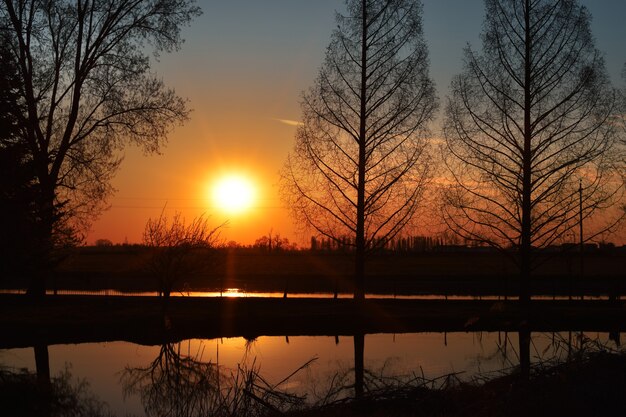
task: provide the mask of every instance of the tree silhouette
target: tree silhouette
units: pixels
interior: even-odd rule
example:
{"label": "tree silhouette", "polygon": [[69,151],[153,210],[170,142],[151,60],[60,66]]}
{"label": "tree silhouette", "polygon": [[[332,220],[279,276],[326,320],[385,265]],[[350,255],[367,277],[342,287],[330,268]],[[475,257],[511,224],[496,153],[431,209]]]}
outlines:
{"label": "tree silhouette", "polygon": [[433,84],[428,75],[427,49],[423,40],[421,20],[422,7],[419,1],[397,0],[347,0],[347,16],[337,15],[338,28],[332,35],[323,66],[315,83],[304,95],[301,106],[303,121],[296,134],[296,143],[282,170],[281,191],[287,206],[291,208],[295,219],[320,234],[337,242],[348,240],[355,248],[355,298],[364,298],[364,277],[366,252],[382,247],[410,222],[421,202],[425,187],[432,175],[426,125],[433,117],[437,105]]}
{"label": "tree silhouette", "polygon": [[[173,124],[185,121],[188,113],[185,102],[151,73],[147,45],[154,47],[155,53],[172,51],[181,45],[180,27],[200,13],[193,0],[103,1],[28,1],[4,0],[0,12],[1,33],[9,42],[11,54],[17,65],[21,85],[20,98],[25,104],[26,110],[20,122],[25,128],[19,135],[35,168],[37,195],[37,233],[43,255],[51,254],[60,237],[70,236],[101,210],[112,189],[109,183],[121,160],[117,153],[125,143],[134,143],[143,147],[147,153],[159,150]],[[45,287],[45,274],[49,261],[48,256],[42,256],[41,272],[28,290],[41,295]]]}
{"label": "tree silhouette", "polygon": [[559,241],[579,223],[581,209],[583,219],[587,220],[600,209],[612,205],[621,186],[615,175],[615,128],[609,120],[615,105],[615,94],[610,86],[601,54],[595,48],[589,26],[590,16],[586,8],[573,1],[487,0],[485,22],[482,36],[483,54],[476,53],[469,45],[465,50],[464,70],[452,82],[452,92],[446,107],[444,159],[451,176],[451,185],[445,189],[443,213],[448,226],[467,239],[503,248],[515,248],[521,272],[520,296],[523,301],[530,300],[529,283],[534,260],[534,248],[544,247]]}
{"label": "tree silhouette", "polygon": [[295,243],[290,243],[288,238],[282,236],[277,232],[273,232],[273,229],[271,229],[268,234],[256,239],[252,247],[265,251],[269,252],[278,251],[293,250],[297,247]]}
{"label": "tree silhouette", "polygon": [[28,150],[19,139],[20,130],[24,127],[19,123],[24,110],[19,98],[21,87],[16,64],[9,50],[6,37],[0,35],[0,266],[0,276],[4,277],[28,274],[30,265],[35,258],[33,251],[37,243],[32,239],[35,220],[34,216],[36,195],[34,187],[35,175],[32,161],[28,156]]}
{"label": "tree silhouette", "polygon": [[180,214],[176,212],[170,220],[162,212],[158,218],[154,219],[150,218],[146,224],[144,232],[144,242],[150,249],[146,263],[146,267],[158,281],[159,291],[164,300],[164,307],[166,307],[170,294],[182,278],[198,273],[207,271],[215,261],[212,251],[216,244],[219,237],[219,231],[222,225],[213,228],[209,226],[207,218],[203,216],[197,217],[187,224]]}
{"label": "tree silhouette", "polygon": [[[626,64],[625,64],[622,71],[622,78],[625,84],[623,86],[620,92],[620,102],[619,113],[621,120],[621,136],[622,144],[626,145]],[[626,162],[626,155],[624,155],[624,162]]]}

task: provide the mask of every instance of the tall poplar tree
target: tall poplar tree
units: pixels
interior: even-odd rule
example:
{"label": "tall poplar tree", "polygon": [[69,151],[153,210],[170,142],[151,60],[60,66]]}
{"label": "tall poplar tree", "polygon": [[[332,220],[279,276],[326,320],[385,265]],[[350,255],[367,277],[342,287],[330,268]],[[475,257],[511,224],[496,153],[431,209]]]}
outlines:
{"label": "tall poplar tree", "polygon": [[302,102],[302,125],[297,129],[295,146],[282,170],[282,190],[285,201],[299,223],[305,224],[321,235],[355,248],[355,298],[364,299],[365,258],[368,252],[382,246],[410,223],[421,202],[426,185],[432,176],[427,124],[433,118],[437,105],[433,83],[428,74],[429,62],[422,32],[422,3],[412,0],[346,0],[347,15],[337,15],[338,28],[332,35],[325,59],[316,82],[304,95]]}
{"label": "tall poplar tree", "polygon": [[526,303],[530,298],[529,284],[536,250],[560,241],[568,234],[577,233],[581,222],[590,219],[599,209],[612,205],[621,185],[616,179],[615,151],[616,135],[614,124],[609,121],[617,99],[607,76],[602,54],[596,50],[591,32],[589,11],[574,0],[485,0],[486,13],[480,54],[469,46],[465,50],[464,70],[452,82],[452,91],[446,107],[444,159],[451,175],[452,185],[446,188],[444,215],[449,226],[465,238],[514,251],[517,255],[521,274],[520,299]]}

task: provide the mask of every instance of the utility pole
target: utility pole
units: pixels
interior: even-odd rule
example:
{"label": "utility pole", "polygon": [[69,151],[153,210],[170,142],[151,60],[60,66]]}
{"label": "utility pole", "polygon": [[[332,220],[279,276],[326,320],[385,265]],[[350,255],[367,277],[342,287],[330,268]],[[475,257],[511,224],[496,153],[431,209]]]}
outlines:
{"label": "utility pole", "polygon": [[581,255],[581,276],[583,271],[582,256],[583,251],[584,247],[583,240],[583,214],[582,183],[582,178],[579,181],[579,223],[579,247]]}
{"label": "utility pole", "polygon": [[[581,282],[584,274],[584,251],[583,228],[583,214],[582,179],[579,179],[579,236],[580,266],[580,277]],[[581,292],[581,300],[584,296]]]}

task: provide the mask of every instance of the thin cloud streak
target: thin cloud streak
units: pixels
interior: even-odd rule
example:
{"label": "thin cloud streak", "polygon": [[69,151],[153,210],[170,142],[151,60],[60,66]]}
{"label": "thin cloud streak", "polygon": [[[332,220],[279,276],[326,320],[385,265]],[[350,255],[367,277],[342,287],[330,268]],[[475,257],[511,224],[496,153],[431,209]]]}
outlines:
{"label": "thin cloud streak", "polygon": [[286,119],[280,119],[277,118],[273,119],[281,123],[291,126],[295,126],[295,127],[303,125],[303,123],[299,121],[297,121]]}

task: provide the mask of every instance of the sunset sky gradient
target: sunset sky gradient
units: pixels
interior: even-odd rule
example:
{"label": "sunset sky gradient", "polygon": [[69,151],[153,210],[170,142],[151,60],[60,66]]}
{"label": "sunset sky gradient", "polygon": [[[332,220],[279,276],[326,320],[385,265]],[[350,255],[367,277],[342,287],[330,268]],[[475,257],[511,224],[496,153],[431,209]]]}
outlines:
{"label": "sunset sky gradient", "polygon": [[[113,183],[118,192],[109,200],[110,208],[96,220],[86,238],[87,245],[98,239],[109,239],[115,243],[141,243],[144,226],[149,217],[157,217],[165,207],[167,213],[178,211],[189,220],[205,212],[215,225],[228,221],[228,225],[222,232],[222,240],[248,244],[271,231],[297,242],[308,242],[308,236],[298,236],[278,196],[278,172],[294,142],[294,135],[299,118],[301,92],[313,84],[335,25],[335,10],[341,11],[344,5],[342,0],[198,0],[204,14],[184,31],[185,43],[179,52],[161,56],[152,69],[181,96],[187,98],[192,111],[189,122],[173,131],[161,155],[144,155],[141,149],[129,147],[124,151],[124,161]],[[451,80],[462,68],[462,49],[469,42],[475,50],[480,48],[479,38],[483,19],[483,2],[479,0],[423,0],[424,37],[429,49],[431,64],[430,68],[443,109]],[[583,0],[593,17],[592,30],[598,49],[604,53],[609,74],[616,86],[624,86],[620,75],[626,59],[626,0]],[[229,214],[216,208],[211,197],[211,184],[226,173],[245,176],[256,184],[256,200],[250,210]],[[437,123],[430,126],[437,135],[441,129]]]}

